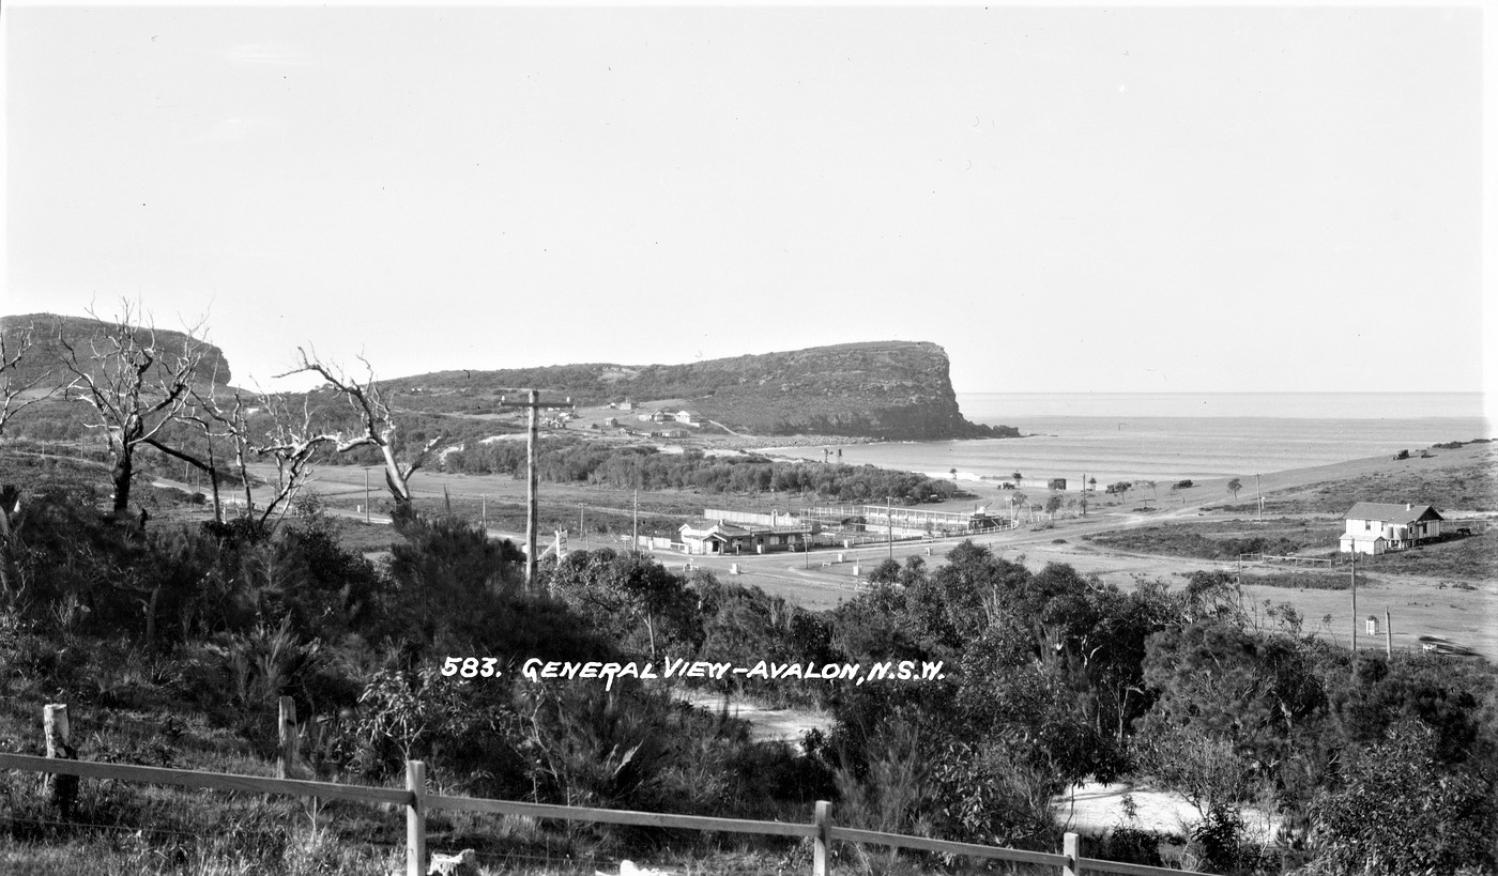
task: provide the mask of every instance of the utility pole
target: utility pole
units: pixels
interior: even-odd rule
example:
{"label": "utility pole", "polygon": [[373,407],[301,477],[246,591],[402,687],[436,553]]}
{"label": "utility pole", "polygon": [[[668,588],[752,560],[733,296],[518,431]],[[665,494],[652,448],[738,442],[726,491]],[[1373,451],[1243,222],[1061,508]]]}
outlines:
{"label": "utility pole", "polygon": [[1357,644],[1357,629],[1358,621],[1356,597],[1357,593],[1356,564],[1356,552],[1355,548],[1351,553],[1352,560],[1351,567],[1351,587],[1352,619],[1352,648],[1354,659],[1354,671],[1356,666]]}
{"label": "utility pole", "polygon": [[1257,519],[1262,522],[1263,514],[1263,498],[1261,488],[1261,475],[1256,472],[1256,490],[1258,506],[1258,514]]}
{"label": "utility pole", "polygon": [[638,538],[638,488],[633,492],[633,541],[631,549],[632,552],[638,551],[639,547]]}
{"label": "utility pole", "polygon": [[584,545],[586,550],[586,535],[584,527],[584,505],[579,502],[579,538],[583,540]]}
{"label": "utility pole", "polygon": [[889,559],[893,560],[893,509],[891,496],[887,496],[887,506],[886,506],[888,525],[888,535]]}
{"label": "utility pole", "polygon": [[541,403],[539,390],[530,389],[524,402],[510,402],[505,395],[500,397],[499,407],[520,407],[528,409],[528,462],[527,495],[526,566],[526,588],[533,593],[536,588],[538,506],[538,483],[537,448],[539,429],[539,412],[541,408],[572,407],[570,396],[564,403]]}
{"label": "utility pole", "polygon": [[365,480],[365,491],[364,502],[365,522],[367,526],[371,523],[370,510],[370,486],[369,471],[366,466],[364,470]]}
{"label": "utility pole", "polygon": [[1386,606],[1385,613],[1385,629],[1386,651],[1386,659],[1392,660],[1392,623],[1389,609]]}

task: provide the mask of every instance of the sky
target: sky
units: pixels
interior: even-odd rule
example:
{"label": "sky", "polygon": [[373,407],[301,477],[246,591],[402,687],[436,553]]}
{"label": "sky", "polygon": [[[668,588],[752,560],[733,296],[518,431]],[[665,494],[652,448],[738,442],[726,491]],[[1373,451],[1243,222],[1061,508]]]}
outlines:
{"label": "sky", "polygon": [[166,329],[202,322],[243,385],[273,386],[302,345],[351,368],[362,355],[380,376],[586,362],[673,363],[863,340],[929,340],[946,348],[957,392],[1482,391],[1485,341],[1482,215],[1494,189],[1483,168],[1483,18],[1479,6],[696,6],[690,7],[64,6],[6,4],[3,313],[115,314],[126,301]]}

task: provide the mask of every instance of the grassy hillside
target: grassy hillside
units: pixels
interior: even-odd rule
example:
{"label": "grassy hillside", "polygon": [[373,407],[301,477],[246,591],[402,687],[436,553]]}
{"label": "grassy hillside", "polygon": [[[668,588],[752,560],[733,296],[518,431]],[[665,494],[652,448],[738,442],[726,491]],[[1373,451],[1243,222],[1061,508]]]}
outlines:
{"label": "grassy hillside", "polygon": [[[81,360],[87,360],[91,351],[91,341],[104,337],[115,324],[94,319],[39,313],[0,317],[0,332],[9,355],[14,355],[29,329],[33,346],[14,372],[8,376],[16,385],[34,384],[41,389],[66,385],[72,378],[61,365],[65,350],[62,342],[67,340],[78,352]],[[232,373],[223,351],[215,345],[191,338],[186,333],[160,328],[138,328],[134,336],[143,344],[152,336],[159,347],[170,355],[177,355],[189,344],[203,356],[196,372],[200,380],[226,385],[231,381]]]}

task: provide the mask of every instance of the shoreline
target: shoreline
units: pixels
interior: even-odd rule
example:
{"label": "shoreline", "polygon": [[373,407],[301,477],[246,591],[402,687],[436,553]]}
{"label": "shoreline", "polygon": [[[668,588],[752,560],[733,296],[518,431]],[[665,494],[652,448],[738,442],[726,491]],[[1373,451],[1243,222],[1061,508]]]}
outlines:
{"label": "shoreline", "polygon": [[[1236,478],[1248,485],[1257,480],[1267,488],[1269,479],[1286,472],[1323,468],[1331,476],[1337,467],[1348,463],[1390,460],[1401,450],[1435,457],[1452,451],[1440,445],[1483,446],[1498,439],[1443,436],[1432,441],[1428,436],[1405,442],[1353,436],[1339,452],[1335,436],[1218,435],[1207,433],[1163,437],[1157,435],[1115,442],[1094,432],[1069,435],[1034,433],[1022,436],[1033,441],[1009,443],[1010,439],[949,439],[933,441],[815,440],[823,436],[799,436],[789,442],[745,444],[744,451],[783,463],[838,463],[851,466],[870,465],[888,471],[911,472],[960,484],[997,487],[1013,480],[1009,471],[1022,472],[1019,489],[1048,489],[1051,479],[1066,480],[1065,493],[1081,492],[1082,477],[1100,487],[1119,481],[1170,488],[1188,481],[1193,485],[1226,483]],[[824,458],[818,450],[851,450],[847,458]]]}

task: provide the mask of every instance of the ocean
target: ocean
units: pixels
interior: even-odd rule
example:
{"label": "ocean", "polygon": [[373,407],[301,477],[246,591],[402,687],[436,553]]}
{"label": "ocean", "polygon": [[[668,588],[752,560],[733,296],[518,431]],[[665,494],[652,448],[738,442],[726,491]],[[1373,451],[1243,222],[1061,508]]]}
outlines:
{"label": "ocean", "polygon": [[[976,423],[1016,426],[1027,438],[841,445],[842,463],[874,465],[947,477],[955,467],[959,479],[1003,478],[1020,471],[1024,486],[1066,477],[1069,489],[1079,489],[1084,475],[1106,485],[1119,480],[1173,482],[1184,479],[1241,477],[1424,448],[1440,442],[1493,436],[1491,424],[1484,416],[1482,393],[1300,393],[1108,394],[958,393],[957,400],[965,416]],[[777,454],[822,460],[822,447],[775,448]]]}

